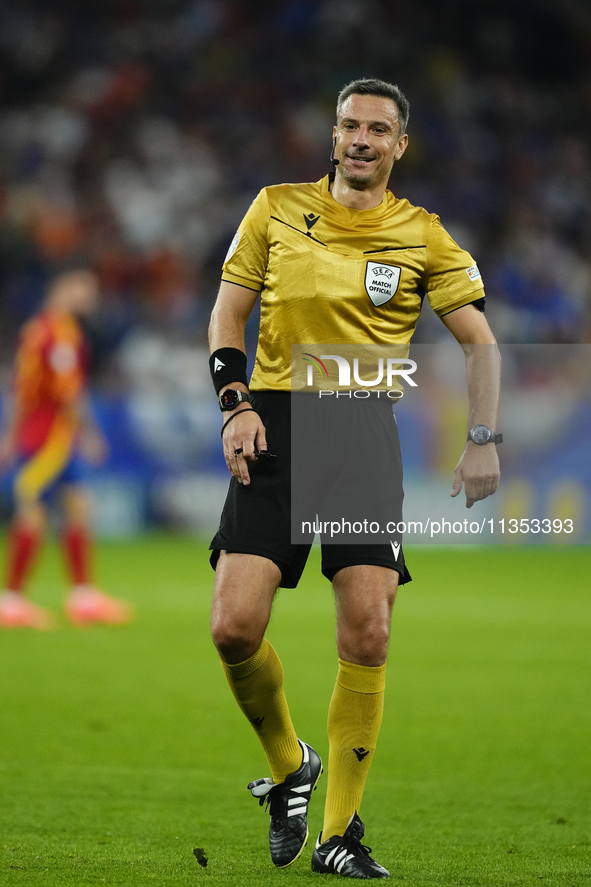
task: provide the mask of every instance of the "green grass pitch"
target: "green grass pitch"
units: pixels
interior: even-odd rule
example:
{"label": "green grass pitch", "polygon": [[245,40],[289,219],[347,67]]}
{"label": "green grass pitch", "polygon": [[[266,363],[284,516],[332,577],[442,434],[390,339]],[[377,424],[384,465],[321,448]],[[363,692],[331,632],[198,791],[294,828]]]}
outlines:
{"label": "green grass pitch", "polygon": [[[102,587],[137,604],[139,618],[127,628],[77,630],[64,624],[55,633],[1,632],[0,637],[0,885],[269,885],[331,882],[331,876],[312,875],[309,865],[313,840],[321,827],[325,778],[310,806],[311,839],[301,859],[287,871],[273,869],[265,842],[269,819],[245,790],[248,781],[267,774],[261,749],[230,696],[208,635],[208,612],[212,577],[203,543],[159,535],[125,543],[101,543],[98,552],[98,573]],[[507,885],[567,887],[591,884],[591,646],[589,630],[590,548],[409,548],[407,556],[415,581],[400,591],[395,609],[384,723],[361,813],[375,857],[392,871],[391,882],[418,887],[503,887]],[[334,614],[329,583],[321,578],[315,552],[299,590],[279,593],[269,635],[284,661],[287,691],[297,731],[327,757],[326,714],[335,674]],[[56,548],[48,547],[34,576],[32,597],[56,609],[62,600],[63,576]],[[199,865],[192,849],[203,848],[208,866]]]}

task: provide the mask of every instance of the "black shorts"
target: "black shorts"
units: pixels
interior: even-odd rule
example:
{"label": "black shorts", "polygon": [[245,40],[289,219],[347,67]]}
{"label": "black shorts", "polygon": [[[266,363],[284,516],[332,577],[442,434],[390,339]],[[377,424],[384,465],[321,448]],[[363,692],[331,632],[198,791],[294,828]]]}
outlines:
{"label": "black shorts", "polygon": [[[251,393],[252,405],[259,413],[266,429],[268,451],[277,455],[277,459],[272,465],[263,462],[249,463],[251,483],[245,487],[232,477],[219,528],[210,546],[212,553],[210,560],[214,570],[221,551],[253,554],[268,558],[276,564],[281,571],[281,587],[296,588],[306,563],[312,542],[295,544],[291,543],[291,481],[291,393],[265,391]],[[395,570],[400,574],[400,585],[412,580],[404,561],[402,546],[395,553],[391,543],[351,544],[324,544],[321,535],[322,573],[329,581],[343,567],[358,565],[376,565]],[[396,425],[392,417],[392,444],[397,485],[402,485],[400,453]]]}

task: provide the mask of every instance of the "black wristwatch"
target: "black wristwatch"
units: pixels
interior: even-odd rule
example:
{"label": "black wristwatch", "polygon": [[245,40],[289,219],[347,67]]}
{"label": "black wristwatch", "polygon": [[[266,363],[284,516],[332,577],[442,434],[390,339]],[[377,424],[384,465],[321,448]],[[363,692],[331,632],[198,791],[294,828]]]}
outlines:
{"label": "black wristwatch", "polygon": [[489,443],[499,444],[503,442],[503,435],[494,433],[488,426],[482,424],[478,424],[469,429],[467,440],[475,443],[476,445],[481,446],[485,445]]}
{"label": "black wristwatch", "polygon": [[224,390],[224,392],[219,395],[219,401],[220,409],[224,412],[233,410],[241,403],[250,402],[250,394],[229,388]]}

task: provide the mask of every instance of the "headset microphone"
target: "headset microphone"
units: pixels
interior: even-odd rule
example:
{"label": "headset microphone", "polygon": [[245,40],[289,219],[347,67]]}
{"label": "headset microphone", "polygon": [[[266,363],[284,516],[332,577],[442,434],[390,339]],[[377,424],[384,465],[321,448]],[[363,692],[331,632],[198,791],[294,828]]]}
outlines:
{"label": "headset microphone", "polygon": [[339,160],[335,158],[336,140],[336,138],[333,139],[332,150],[330,156],[330,160],[334,167],[338,166],[339,164]]}

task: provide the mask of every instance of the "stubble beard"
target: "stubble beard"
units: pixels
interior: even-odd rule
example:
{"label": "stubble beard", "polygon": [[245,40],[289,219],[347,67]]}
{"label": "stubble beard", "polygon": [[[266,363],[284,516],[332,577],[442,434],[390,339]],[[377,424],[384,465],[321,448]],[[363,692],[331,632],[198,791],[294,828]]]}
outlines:
{"label": "stubble beard", "polygon": [[390,176],[391,168],[385,174],[383,170],[377,170],[376,172],[365,175],[356,175],[346,168],[343,163],[337,167],[337,173],[342,176],[344,181],[351,189],[361,191],[384,184],[387,186]]}
{"label": "stubble beard", "polygon": [[340,175],[342,175],[343,179],[349,187],[355,190],[363,191],[375,184],[374,176],[370,174],[364,176],[354,175],[348,170],[342,166],[338,171]]}

